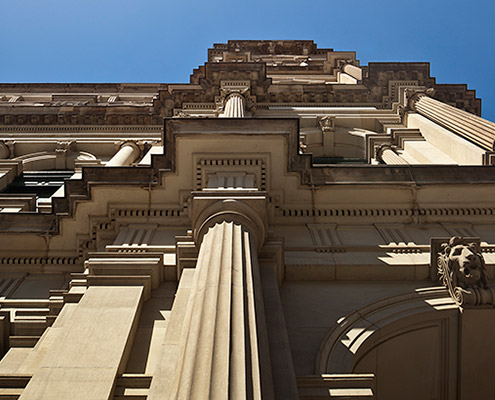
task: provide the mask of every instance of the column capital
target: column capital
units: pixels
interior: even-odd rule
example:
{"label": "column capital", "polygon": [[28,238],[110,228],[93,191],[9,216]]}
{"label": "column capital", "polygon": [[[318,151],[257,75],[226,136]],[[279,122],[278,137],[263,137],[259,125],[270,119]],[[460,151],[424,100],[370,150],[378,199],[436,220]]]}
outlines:
{"label": "column capital", "polygon": [[117,151],[124,147],[125,146],[130,146],[137,150],[141,155],[143,151],[144,151],[146,143],[142,141],[138,140],[121,140],[115,142],[115,147]]}
{"label": "column capital", "polygon": [[251,194],[252,193],[230,195],[219,193],[206,193],[198,192],[193,194],[192,205],[192,217],[193,237],[196,245],[200,245],[206,232],[217,223],[225,221],[231,221],[241,225],[250,231],[256,244],[258,251],[260,250],[266,238],[268,229],[267,222],[267,199],[265,195],[259,193]]}
{"label": "column capital", "polygon": [[418,99],[423,96],[433,97],[435,93],[435,88],[416,87],[414,88],[406,88],[405,90],[406,102],[406,106],[409,110],[416,111],[415,104]]}
{"label": "column capital", "polygon": [[383,153],[387,150],[389,150],[396,154],[397,154],[396,150],[396,146],[393,145],[389,143],[383,143],[377,147],[375,151],[375,158],[380,162],[386,164],[386,163],[383,159]]}

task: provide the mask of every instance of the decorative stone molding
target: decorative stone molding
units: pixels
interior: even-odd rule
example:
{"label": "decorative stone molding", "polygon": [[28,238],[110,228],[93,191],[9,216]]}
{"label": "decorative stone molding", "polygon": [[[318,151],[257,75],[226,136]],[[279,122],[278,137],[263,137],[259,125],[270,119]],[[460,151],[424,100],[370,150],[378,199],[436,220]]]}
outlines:
{"label": "decorative stone molding", "polygon": [[337,226],[336,224],[306,224],[309,230],[314,244],[317,249],[327,248],[334,247],[339,247],[343,245],[338,234],[336,230]]}
{"label": "decorative stone molding", "polygon": [[10,257],[0,257],[0,264],[5,265],[69,265],[76,265],[79,261],[79,257],[64,256],[42,257],[31,257],[14,256]]}
{"label": "decorative stone molding", "polygon": [[179,217],[183,216],[184,210],[177,208],[155,208],[151,209],[142,207],[144,208],[119,208],[112,210],[115,217],[128,218],[138,218],[161,217]]}
{"label": "decorative stone molding", "polygon": [[246,186],[249,182],[245,181],[246,185],[238,186],[255,188],[259,190],[267,190],[267,175],[268,155],[254,154],[250,157],[246,154],[239,154],[237,158],[233,153],[228,159],[223,154],[216,157],[213,155],[198,155],[195,160],[196,180],[196,190],[213,187],[211,177],[215,174],[228,172],[230,174],[252,176],[254,185]]}
{"label": "decorative stone molding", "polygon": [[414,90],[419,87],[419,80],[397,80],[393,79],[393,80],[388,81],[388,95],[383,98],[384,105],[388,108],[393,107],[394,104],[399,104],[404,97],[406,91],[411,89]]}
{"label": "decorative stone molding", "polygon": [[[366,136],[366,157],[369,163],[371,163],[373,158],[377,159],[377,160],[386,164],[393,164],[392,160],[396,161],[396,164],[407,164],[404,159],[398,160],[399,155],[397,154],[398,149],[403,150],[405,146],[406,141],[423,141],[425,140],[421,133],[418,129],[400,128],[390,128],[390,134],[370,134]],[[390,162],[385,161],[382,156],[384,151],[390,149],[391,152],[395,152],[397,156],[396,158],[393,154],[389,153],[390,158]]]}
{"label": "decorative stone molding", "polygon": [[442,217],[449,216],[453,217],[457,216],[461,217],[490,216],[495,215],[495,208],[480,208],[475,208],[393,208],[371,209],[367,208],[358,209],[334,208],[324,209],[294,208],[277,208],[274,216],[281,217],[347,217],[351,218],[356,217],[403,217],[434,216]]}
{"label": "decorative stone molding", "polygon": [[453,236],[447,243],[443,243],[438,246],[432,246],[432,252],[436,252],[436,258],[438,278],[442,283],[448,289],[451,296],[457,305],[464,307],[483,306],[495,306],[495,290],[488,286],[488,277],[483,256],[480,249],[480,238],[464,238]]}
{"label": "decorative stone molding", "polygon": [[16,137],[20,134],[27,134],[31,133],[36,135],[42,133],[62,133],[77,134],[78,138],[86,134],[93,134],[98,135],[102,133],[114,134],[128,133],[132,133],[136,135],[142,133],[153,135],[160,135],[162,130],[163,124],[158,125],[114,125],[110,126],[90,125],[58,126],[54,125],[40,126],[2,126],[1,129],[3,133],[15,133]]}
{"label": "decorative stone molding", "polygon": [[404,224],[375,224],[375,226],[382,237],[386,246],[391,244],[398,245],[407,245],[414,242],[406,229]]}
{"label": "decorative stone molding", "polygon": [[87,274],[87,286],[143,286],[146,300],[150,298],[152,289],[156,289],[164,279],[163,254],[151,252],[145,253],[125,253],[103,252],[97,252],[93,253],[88,253],[88,258],[84,263]]}

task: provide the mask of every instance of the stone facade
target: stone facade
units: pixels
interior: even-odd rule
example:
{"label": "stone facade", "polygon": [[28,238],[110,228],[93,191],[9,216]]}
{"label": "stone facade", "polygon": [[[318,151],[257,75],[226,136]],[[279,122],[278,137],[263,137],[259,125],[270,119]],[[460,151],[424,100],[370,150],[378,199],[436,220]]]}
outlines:
{"label": "stone facade", "polygon": [[495,291],[491,285],[495,264],[494,148],[495,124],[480,117],[481,103],[465,85],[436,84],[427,63],[371,63],[361,66],[354,53],[320,49],[311,41],[230,41],[210,48],[207,62],[193,71],[189,84],[0,84],[0,353],[0,397],[28,399],[380,399],[485,399],[494,397],[495,351]]}

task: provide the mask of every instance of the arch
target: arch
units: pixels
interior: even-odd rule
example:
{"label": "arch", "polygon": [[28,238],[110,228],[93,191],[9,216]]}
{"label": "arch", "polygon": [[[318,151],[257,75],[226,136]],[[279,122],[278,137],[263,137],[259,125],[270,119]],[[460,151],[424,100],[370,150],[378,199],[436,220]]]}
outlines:
{"label": "arch", "polygon": [[63,163],[63,168],[61,168],[59,163],[60,157],[56,152],[50,151],[44,151],[40,152],[31,153],[16,157],[12,160],[22,161],[23,167],[23,171],[44,171],[62,169],[73,169],[75,161],[93,161],[98,160],[96,156],[88,152],[76,152],[69,155]]}
{"label": "arch", "polygon": [[[315,369],[316,374],[347,373],[373,373],[376,377],[376,389],[379,397],[384,399],[455,398],[457,370],[458,308],[443,287],[419,289],[414,292],[377,301],[353,312],[340,320],[335,328],[330,331],[322,343],[317,357]],[[421,385],[415,384],[422,381]]]}

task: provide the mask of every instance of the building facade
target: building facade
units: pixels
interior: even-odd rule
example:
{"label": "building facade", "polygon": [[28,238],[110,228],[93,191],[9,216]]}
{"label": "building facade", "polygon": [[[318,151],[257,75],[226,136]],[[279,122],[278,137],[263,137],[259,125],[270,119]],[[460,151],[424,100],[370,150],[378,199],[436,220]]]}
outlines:
{"label": "building facade", "polygon": [[0,353],[0,397],[15,399],[416,399],[487,399],[495,397],[495,293],[490,283],[495,267],[495,183],[494,156],[495,124],[480,117],[482,103],[466,85],[439,84],[430,76],[428,63],[372,63],[361,67],[355,53],[320,49],[311,41],[230,41],[210,48],[207,62],[193,71],[189,84],[0,84]]}

